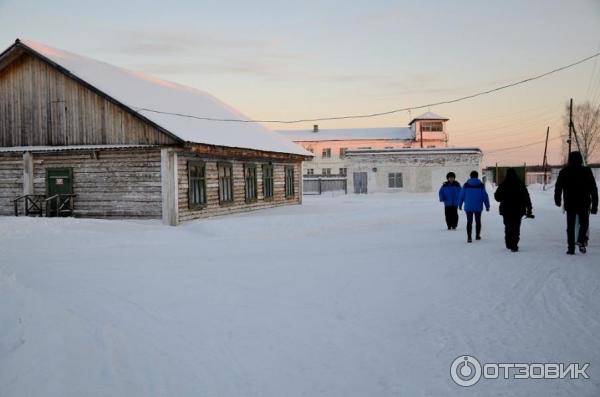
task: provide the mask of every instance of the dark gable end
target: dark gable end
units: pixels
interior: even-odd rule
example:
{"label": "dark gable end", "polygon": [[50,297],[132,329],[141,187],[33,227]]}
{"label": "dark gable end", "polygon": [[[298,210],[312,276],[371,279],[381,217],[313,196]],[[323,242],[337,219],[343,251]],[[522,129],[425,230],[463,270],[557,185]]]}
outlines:
{"label": "dark gable end", "polygon": [[0,55],[0,147],[23,146],[47,146],[113,144],[174,145],[184,143],[178,137],[76,76],[72,75],[69,71],[17,40],[14,44]]}

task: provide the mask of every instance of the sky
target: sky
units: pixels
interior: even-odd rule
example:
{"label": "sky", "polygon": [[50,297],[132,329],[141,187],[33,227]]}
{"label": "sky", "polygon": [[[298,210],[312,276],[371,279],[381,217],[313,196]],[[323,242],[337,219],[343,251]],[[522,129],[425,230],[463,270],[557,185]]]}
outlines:
{"label": "sky", "polygon": [[[485,90],[545,72],[600,52],[600,0],[408,1],[358,0],[348,1],[176,1],[165,2],[129,1],[55,1],[0,0],[0,47],[8,47],[17,37],[30,39],[136,71],[140,71],[207,91],[255,119],[294,119],[372,113],[447,100]],[[320,128],[406,126],[412,117],[429,110],[448,117],[450,146],[476,146],[484,149],[484,164],[541,164],[546,130],[550,125],[549,162],[561,163],[561,135],[565,130],[563,115],[567,101],[600,103],[600,62],[597,58],[573,68],[527,84],[463,102],[367,119],[319,122]],[[312,123],[294,125],[268,124],[270,129],[311,128]]]}

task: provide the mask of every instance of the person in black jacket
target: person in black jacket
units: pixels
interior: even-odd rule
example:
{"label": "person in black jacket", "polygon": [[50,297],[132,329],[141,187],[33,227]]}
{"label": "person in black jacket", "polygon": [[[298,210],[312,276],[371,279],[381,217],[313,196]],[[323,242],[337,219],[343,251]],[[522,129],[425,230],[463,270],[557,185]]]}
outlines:
{"label": "person in black jacket", "polygon": [[596,182],[593,174],[590,168],[583,166],[583,160],[580,152],[574,151],[569,154],[568,165],[560,171],[558,178],[555,185],[554,199],[557,206],[561,207],[561,200],[564,196],[564,207],[567,214],[567,227],[568,249],[567,254],[573,255],[575,247],[575,226],[577,218],[579,219],[579,232],[577,240],[580,252],[585,253],[587,249],[587,235],[589,223],[589,213],[597,214],[598,208],[598,192]]}
{"label": "person in black jacket", "polygon": [[505,179],[498,187],[493,197],[500,203],[499,209],[504,221],[505,229],[505,243],[507,248],[514,252],[518,252],[518,245],[520,238],[520,228],[523,215],[532,216],[532,205],[529,193],[524,183],[518,177],[516,171],[512,168],[508,168]]}

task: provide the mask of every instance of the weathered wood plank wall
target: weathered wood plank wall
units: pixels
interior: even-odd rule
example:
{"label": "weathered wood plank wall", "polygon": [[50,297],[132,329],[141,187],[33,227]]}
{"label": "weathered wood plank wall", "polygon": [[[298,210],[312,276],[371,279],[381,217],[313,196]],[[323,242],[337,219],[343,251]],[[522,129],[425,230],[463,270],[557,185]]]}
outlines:
{"label": "weathered wood plank wall", "polygon": [[21,154],[17,155],[13,154],[0,154],[0,215],[14,215],[14,209],[12,200],[23,194],[23,158]]}
{"label": "weathered wood plank wall", "polygon": [[[74,216],[83,217],[114,218],[145,218],[160,219],[162,214],[161,179],[161,158],[160,149],[101,150],[94,152],[75,152],[33,153],[33,194],[46,194],[46,168],[73,168],[73,190],[76,195]],[[224,159],[207,158],[190,153],[179,152],[177,156],[178,192],[178,222],[290,204],[297,204],[301,203],[300,171],[300,163],[274,163],[274,197],[266,201],[263,195],[262,166],[267,161],[253,161],[229,160],[233,167],[234,189],[234,201],[223,205],[219,203],[218,190],[217,162]],[[13,215],[12,199],[23,194],[23,155],[0,155],[0,215]],[[188,209],[188,160],[203,160],[206,166],[207,205],[201,209]],[[247,203],[245,198],[244,164],[255,164],[257,172],[257,201]],[[294,166],[294,197],[285,197],[285,169],[287,165]]]}
{"label": "weathered wood plank wall", "polygon": [[46,63],[28,54],[24,54],[0,72],[0,146],[30,146],[96,144],[172,144],[177,142],[159,130],[55,69]]}
{"label": "weathered wood plank wall", "polygon": [[[246,203],[245,196],[244,161],[208,158],[190,153],[178,153],[179,221],[182,222],[194,219],[247,211],[289,204],[299,204],[301,195],[300,184],[301,163],[283,163],[273,162],[274,170],[274,194],[272,200],[265,200],[263,195],[262,166],[267,161],[253,161],[248,163],[256,164],[257,176],[257,190],[258,196],[256,202]],[[205,162],[206,172],[207,203],[204,208],[196,210],[188,208],[188,160],[201,160]],[[233,189],[234,201],[223,205],[219,205],[217,165],[217,161],[226,161],[232,164],[234,183]],[[294,198],[285,198],[285,177],[284,170],[287,165],[294,166]]]}
{"label": "weathered wood plank wall", "polygon": [[152,218],[159,219],[161,215],[161,195],[160,150],[121,150],[117,151],[98,151],[96,159],[92,153],[82,152],[33,154],[34,170],[34,193],[39,194],[46,194],[46,169],[54,167],[59,168],[69,167],[73,169],[73,190],[76,195],[74,215],[84,217],[117,218]]}

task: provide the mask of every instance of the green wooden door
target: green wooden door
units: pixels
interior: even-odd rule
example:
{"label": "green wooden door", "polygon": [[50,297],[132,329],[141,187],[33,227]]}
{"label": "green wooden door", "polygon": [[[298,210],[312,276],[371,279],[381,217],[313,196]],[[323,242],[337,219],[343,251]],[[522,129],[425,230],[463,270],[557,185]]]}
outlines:
{"label": "green wooden door", "polygon": [[57,194],[73,194],[73,187],[72,168],[47,168],[46,171],[46,176],[47,196],[49,197],[53,196]]}
{"label": "green wooden door", "polygon": [[[73,194],[73,187],[72,168],[46,168],[46,179],[47,197],[51,197],[58,194]],[[56,216],[60,215],[57,210],[57,200],[51,200],[46,208],[47,216]]]}

